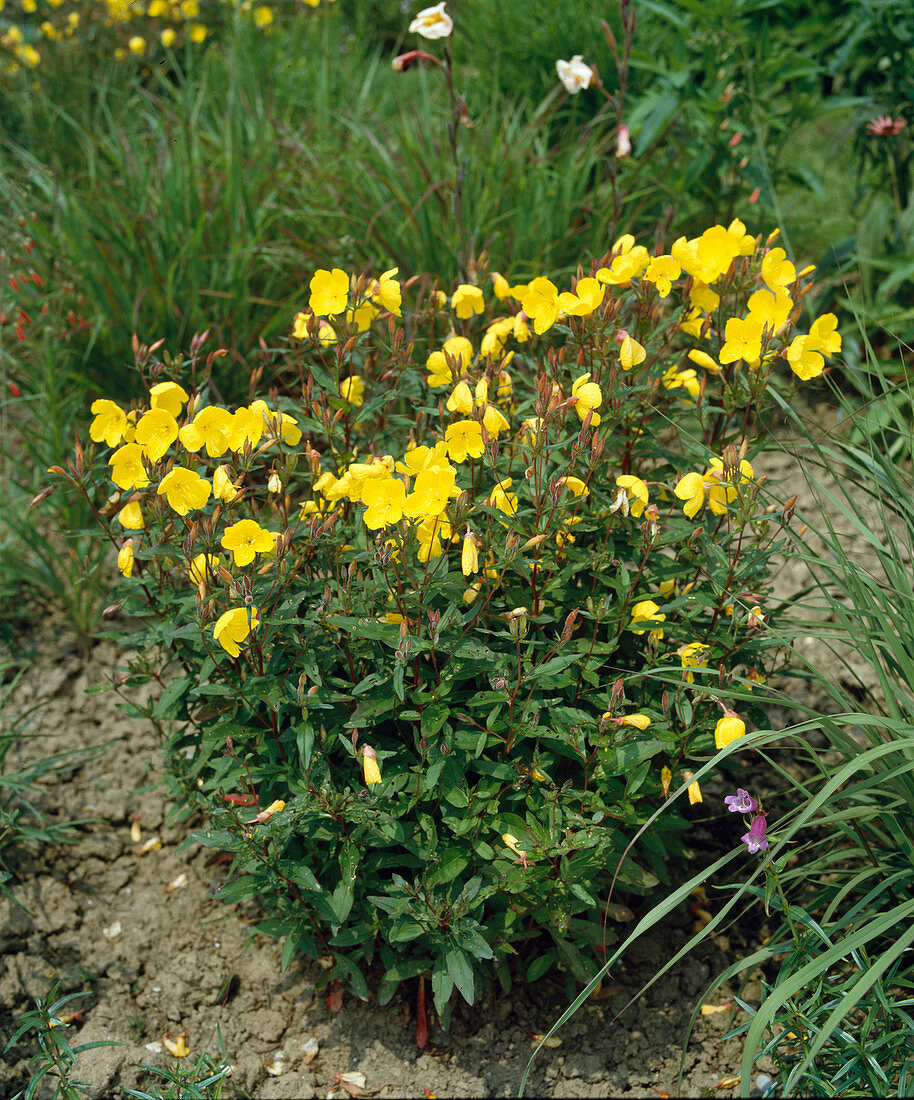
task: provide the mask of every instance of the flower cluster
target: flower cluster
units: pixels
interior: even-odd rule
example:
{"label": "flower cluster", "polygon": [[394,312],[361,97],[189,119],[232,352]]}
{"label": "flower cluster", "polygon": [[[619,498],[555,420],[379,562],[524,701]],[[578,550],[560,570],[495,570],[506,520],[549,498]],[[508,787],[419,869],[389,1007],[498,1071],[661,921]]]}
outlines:
{"label": "flower cluster", "polygon": [[736,795],[727,796],[724,800],[730,812],[742,813],[747,816],[751,815],[748,825],[748,831],[739,839],[747,845],[748,854],[753,855],[761,851],[766,851],[769,847],[769,840],[767,836],[767,818],[759,803],[744,789],[738,787]]}
{"label": "flower cluster", "polygon": [[[233,11],[238,11],[263,32],[269,32],[275,21],[274,5],[253,0],[151,0],[141,5],[125,0],[106,0],[90,4],[82,0],[22,0],[19,20],[0,17],[0,43],[6,56],[0,63],[0,71],[9,75],[36,68],[61,45],[84,43],[99,38],[111,42],[112,55],[119,60],[148,57],[156,48],[177,49],[187,43],[199,45],[205,42]],[[299,0],[302,7],[317,8],[322,0]]]}
{"label": "flower cluster", "polygon": [[[404,951],[446,969],[453,927],[480,952],[466,966],[481,971],[546,922],[563,946],[573,942],[572,916],[585,912],[649,806],[681,779],[694,803],[703,797],[689,765],[744,735],[747,723],[721,700],[734,680],[748,692],[765,669],[767,564],[789,515],[758,504],[764,459],[752,452],[751,429],[797,317],[764,328],[757,361],[722,353],[731,319],[745,320],[760,282],[786,276],[777,251],[733,222],[662,254],[626,237],[566,287],[541,274],[522,284],[476,264],[472,279],[446,291],[385,271],[378,276],[332,267],[313,272],[286,339],[255,371],[251,401],[237,409],[221,405],[202,372],[138,352],[149,396],[129,409],[102,396],[93,403],[89,446],[57,473],[84,494],[117,550],[126,607],[148,609],[149,651],[165,646],[186,672],[161,713],[185,717],[170,757],[187,773],[187,790],[262,877],[297,944],[367,957],[376,942],[392,976]],[[225,821],[225,790],[287,805],[269,821]],[[650,889],[673,834],[622,874],[632,889]],[[268,829],[285,861],[278,876],[250,829]],[[657,664],[682,670],[662,681],[643,673]],[[443,1012],[451,987],[441,978],[435,1002]],[[407,914],[411,940],[396,940]],[[567,963],[586,979],[586,964]]]}

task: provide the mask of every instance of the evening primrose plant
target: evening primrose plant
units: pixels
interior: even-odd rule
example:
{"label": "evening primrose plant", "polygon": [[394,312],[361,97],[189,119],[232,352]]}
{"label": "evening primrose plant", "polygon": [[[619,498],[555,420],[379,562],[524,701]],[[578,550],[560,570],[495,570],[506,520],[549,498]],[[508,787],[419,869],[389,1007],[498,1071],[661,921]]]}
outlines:
{"label": "evening primrose plant", "polygon": [[102,396],[92,402],[87,444],[53,473],[90,504],[124,578],[114,605],[142,626],[128,637],[137,655],[118,681],[158,680],[164,691],[145,713],[161,726],[173,791],[208,820],[196,839],[235,855],[222,898],[262,896],[270,915],[260,930],[286,937],[284,962],[301,951],[326,958],[325,977],[368,997],[368,964],[375,963],[382,1003],[407,979],[430,977],[436,1010],[447,1025],[454,988],[471,1004],[494,972],[506,987],[517,970],[530,981],[556,967],[581,982],[597,971],[604,938],[599,900],[610,879],[633,894],[655,887],[687,843],[688,816],[665,812],[632,853],[628,843],[675,783],[688,782],[691,802],[703,797],[689,770],[747,730],[728,700],[729,685],[757,685],[767,668],[766,573],[792,509],[759,499],[765,461],[752,456],[752,438],[779,370],[800,338],[804,357],[830,354],[827,319],[807,335],[793,332],[809,273],[788,271],[772,246],[733,221],[659,253],[626,236],[590,271],[561,288],[545,275],[521,285],[494,271],[446,292],[390,270],[378,277],[317,270],[283,346],[262,349],[246,406],[225,408],[207,380],[219,349],[184,360],[137,345],[137,365],[146,391],[127,409]]}

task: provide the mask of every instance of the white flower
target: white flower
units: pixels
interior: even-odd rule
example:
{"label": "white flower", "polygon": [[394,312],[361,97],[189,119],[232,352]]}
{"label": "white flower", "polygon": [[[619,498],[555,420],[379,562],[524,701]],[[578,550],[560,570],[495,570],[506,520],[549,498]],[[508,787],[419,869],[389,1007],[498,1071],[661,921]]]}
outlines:
{"label": "white flower", "polygon": [[576,94],[591,85],[594,75],[593,69],[584,63],[581,55],[574,55],[570,61],[556,60],[556,69],[560,80],[569,94]]}
{"label": "white flower", "polygon": [[445,2],[441,2],[433,7],[426,8],[418,13],[409,26],[409,31],[418,34],[427,39],[439,39],[449,36],[453,29],[453,19],[445,12]]}

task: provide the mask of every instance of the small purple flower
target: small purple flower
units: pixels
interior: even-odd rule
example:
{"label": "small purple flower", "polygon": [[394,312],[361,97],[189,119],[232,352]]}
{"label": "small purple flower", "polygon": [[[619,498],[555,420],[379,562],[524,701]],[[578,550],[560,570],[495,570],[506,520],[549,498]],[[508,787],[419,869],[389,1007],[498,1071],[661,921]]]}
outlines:
{"label": "small purple flower", "polygon": [[754,812],[758,808],[758,804],[754,798],[748,794],[746,790],[738,787],[736,795],[727,796],[724,801],[730,812],[736,812],[747,814]]}
{"label": "small purple flower", "polygon": [[748,854],[756,854],[757,852],[767,850],[769,846],[769,842],[766,836],[766,831],[767,823],[764,814],[759,814],[752,821],[749,832],[740,838],[748,846]]}

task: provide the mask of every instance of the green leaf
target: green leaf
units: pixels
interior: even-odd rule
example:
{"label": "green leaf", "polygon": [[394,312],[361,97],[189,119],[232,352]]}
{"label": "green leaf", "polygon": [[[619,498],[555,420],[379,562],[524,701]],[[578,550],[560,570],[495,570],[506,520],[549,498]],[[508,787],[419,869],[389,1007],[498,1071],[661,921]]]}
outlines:
{"label": "green leaf", "polygon": [[453,983],[468,1003],[472,1006],[474,998],[474,976],[472,964],[463,951],[456,948],[450,948],[446,954],[447,971]]}
{"label": "green leaf", "polygon": [[437,1013],[441,1017],[445,1011],[454,987],[454,982],[448,971],[446,958],[442,953],[435,962],[432,974],[431,983],[434,1002]]}
{"label": "green leaf", "polygon": [[527,983],[531,983],[536,981],[547,973],[555,965],[555,953],[552,951],[547,951],[534,960],[527,969],[526,978]]}

